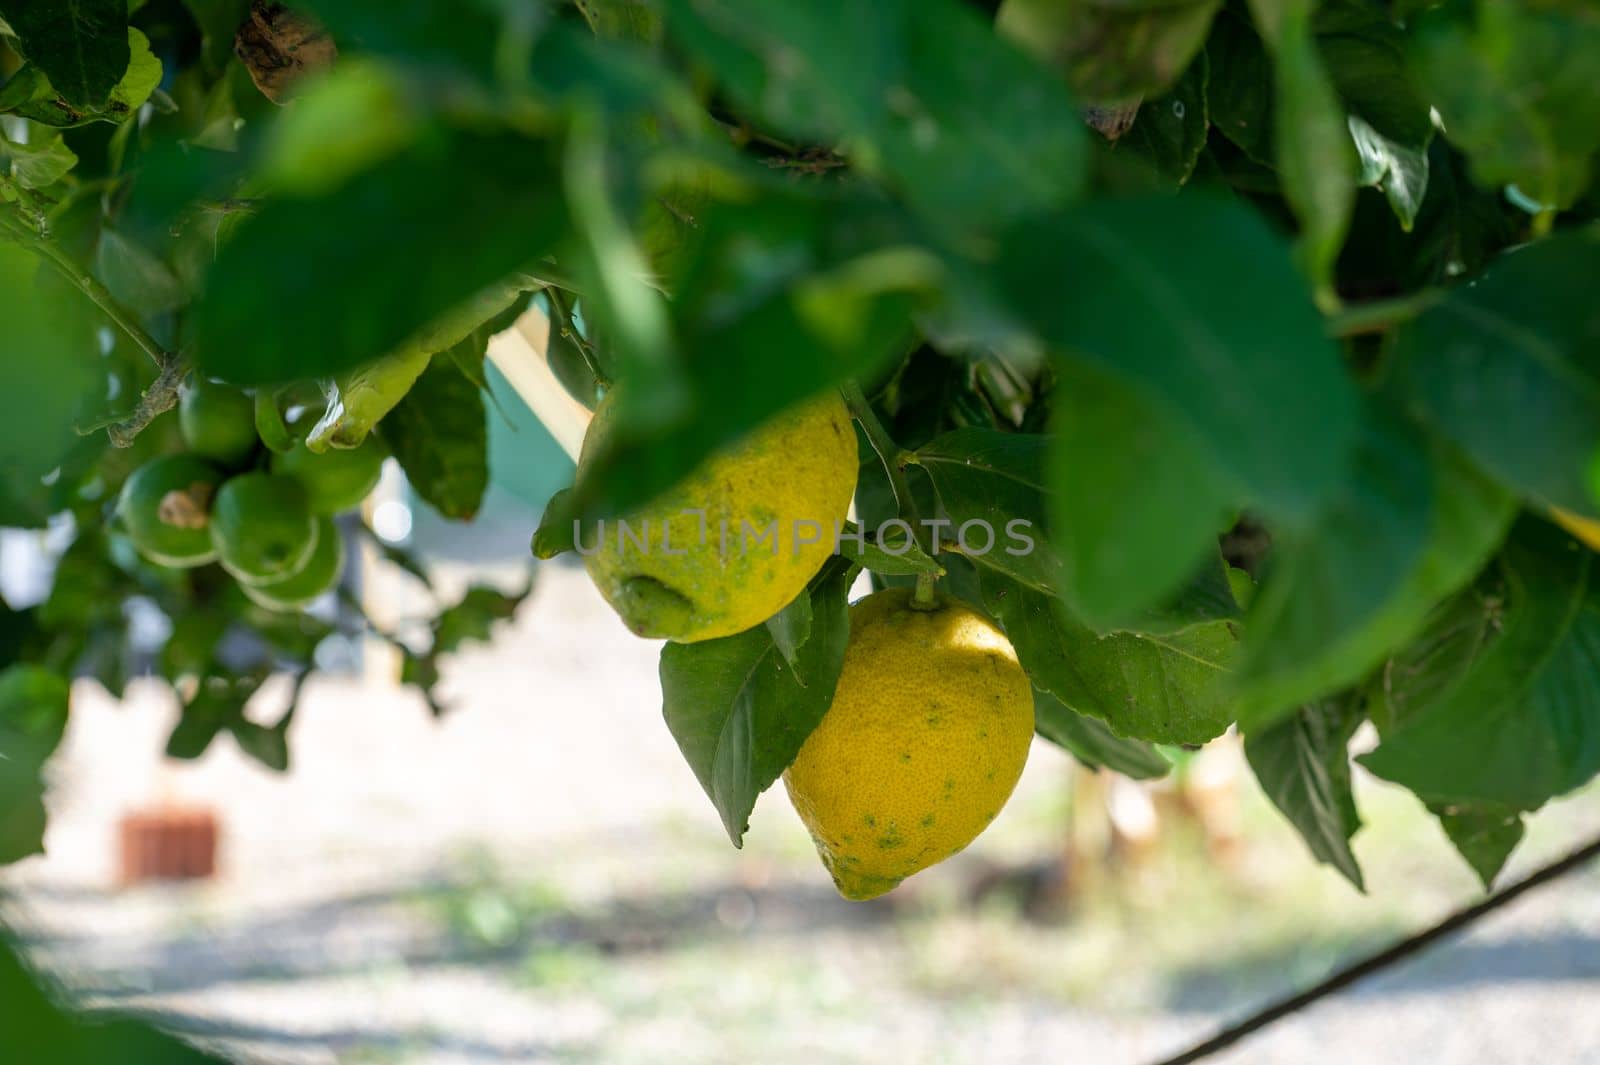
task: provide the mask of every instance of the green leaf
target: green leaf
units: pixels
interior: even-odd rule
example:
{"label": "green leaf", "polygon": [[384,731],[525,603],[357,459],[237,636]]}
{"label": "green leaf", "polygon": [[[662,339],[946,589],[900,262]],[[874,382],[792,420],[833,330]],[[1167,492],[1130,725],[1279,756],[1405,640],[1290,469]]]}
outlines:
{"label": "green leaf", "polygon": [[37,665],[15,664],[0,671],[0,867],[42,852],[46,818],[43,797],[45,789],[42,767],[61,741],[67,722],[69,706],[69,686],[66,678]]}
{"label": "green leaf", "polygon": [[1349,135],[1344,111],[1318,50],[1311,19],[1314,5],[1310,0],[1251,0],[1250,7],[1274,60],[1274,96],[1273,125],[1276,162],[1285,195],[1300,224],[1299,258],[1322,303],[1332,300],[1332,270],[1347,233],[1354,205],[1357,158]]}
{"label": "green leaf", "polygon": [[432,654],[436,656],[456,652],[469,641],[488,642],[497,623],[511,620],[532,590],[532,577],[519,589],[508,592],[486,585],[472,585],[456,603],[440,612],[432,623],[433,633]]}
{"label": "green leaf", "polygon": [[659,365],[641,361],[631,352],[620,371],[624,386],[617,394],[616,432],[607,437],[607,448],[593,456],[578,487],[586,512],[625,511],[655,496],[685,475],[710,453],[788,407],[852,377],[872,378],[890,357],[904,351],[912,314],[938,278],[937,264],[927,252],[907,246],[903,216],[878,200],[850,191],[819,190],[816,196],[774,190],[750,204],[710,207],[702,219],[701,239],[676,286],[671,304],[676,342],[672,359]]}
{"label": "green leaf", "polygon": [[1204,448],[1191,430],[1165,413],[1131,385],[1091,367],[1064,364],[1052,415],[1051,496],[1050,533],[1063,565],[1062,594],[1093,627],[1103,629],[1134,622],[1172,593],[1209,552],[1215,553],[1218,533],[1230,522],[1234,489],[1206,458]]}
{"label": "green leaf", "polygon": [[1118,735],[1159,743],[1201,744],[1223,733],[1233,719],[1227,679],[1237,640],[1232,622],[1222,621],[1199,625],[1169,636],[1122,633],[1100,636],[1068,617],[1060,602],[991,570],[982,570],[979,577],[985,606],[1002,624],[1032,682],[1075,712],[1104,720]]}
{"label": "green leaf", "polygon": [[1591,554],[1551,526],[1530,517],[1519,524],[1500,561],[1504,605],[1496,637],[1448,683],[1424,700],[1411,698],[1412,709],[1382,736],[1380,747],[1360,760],[1375,774],[1409,788],[1431,806],[1490,804],[1510,812],[1528,811],[1587,782],[1600,768],[1600,689],[1593,681],[1600,672],[1600,597],[1590,583]]}
{"label": "green leaf", "polygon": [[787,666],[768,626],[758,626],[734,636],[691,644],[667,643],[662,651],[660,668],[665,720],[687,761],[715,806],[734,845],[741,845],[756,798],[787,768],[831,704],[850,630],[846,597],[854,567],[836,562],[806,593],[812,600],[811,634],[797,650],[797,666]]}
{"label": "green leaf", "polygon": [[1357,116],[1349,117],[1350,130],[1360,159],[1359,185],[1381,188],[1404,231],[1412,230],[1426,194],[1430,171],[1429,156],[1425,147],[1411,147],[1388,138]]}
{"label": "green leaf", "polygon": [[981,567],[990,568],[1041,591],[1053,593],[1062,586],[1062,565],[1046,540],[1046,492],[1045,459],[1051,443],[1046,436],[969,427],[946,432],[915,451],[913,461],[926,471],[953,526],[939,538]]}
{"label": "green leaf", "polygon": [[[238,384],[261,384],[334,374],[394,350],[422,329],[551,249],[568,228],[549,145],[506,134],[443,132],[418,147],[389,159],[322,198],[273,200],[243,224],[219,253],[203,298],[195,305],[196,363],[203,371]],[[396,234],[404,234],[404,254],[395,254]]]}
{"label": "green leaf", "polygon": [[78,162],[78,157],[65,143],[60,134],[47,128],[35,125],[29,128],[26,144],[8,140],[0,130],[0,159],[9,160],[11,176],[24,189],[40,189],[52,185],[67,175]]}
{"label": "green leaf", "polygon": [[130,54],[127,30],[127,0],[6,0],[0,10],[19,39],[23,55],[49,78],[52,85],[67,103],[86,110],[104,104],[129,68]]}
{"label": "green leaf", "polygon": [[0,482],[17,485],[25,498],[60,461],[75,441],[72,425],[81,400],[93,387],[98,371],[93,332],[95,318],[82,296],[40,276],[39,260],[5,238],[7,205],[0,203],[0,323],[0,365],[6,366],[6,387],[0,390]]}
{"label": "green leaf", "polygon": [[1551,207],[1569,207],[1587,187],[1592,175],[1592,158],[1600,146],[1600,96],[1593,91],[1593,72],[1600,59],[1600,21],[1588,6],[1529,5],[1497,0],[1441,6],[1416,18],[1412,53],[1418,74],[1441,117],[1446,135],[1470,157],[1475,178],[1484,185],[1514,184],[1526,198]]}
{"label": "green leaf", "polygon": [[[1118,426],[1106,416],[1107,441],[1083,432],[1056,454],[1055,532],[1070,571],[1067,593],[1088,622],[1119,622],[1168,593],[1197,563],[1224,510],[1248,503],[1287,528],[1306,524],[1343,475],[1356,426],[1356,395],[1280,242],[1254,211],[1236,202],[1188,191],[1181,196],[1115,201],[1037,221],[1006,236],[995,273],[995,288],[1044,339],[1064,352],[1058,364],[1066,378],[1080,362],[1127,390],[1119,405],[1141,420]],[[1160,474],[1160,487],[1093,473],[1090,464],[1114,461],[1126,469],[1130,447],[1141,471]],[[1136,512],[1172,519],[1173,526],[1145,526],[1124,548],[1107,535],[1135,524],[1118,516]],[[1117,553],[1127,562],[1116,573],[1094,573],[1083,561]]]}
{"label": "green leaf", "polygon": [[1067,751],[1082,764],[1092,769],[1108,769],[1134,779],[1157,779],[1169,773],[1173,765],[1157,747],[1144,741],[1128,739],[1118,735],[1099,719],[1075,713],[1046,691],[1035,688],[1035,723],[1038,734]]}
{"label": "green leaf", "polygon": [[1458,808],[1429,808],[1437,817],[1448,838],[1479,877],[1486,891],[1491,888],[1494,880],[1524,835],[1525,827],[1522,815],[1487,808],[1470,806]]}
{"label": "green leaf", "polygon": [[1247,734],[1244,752],[1265,794],[1299,832],[1318,861],[1332,866],[1360,890],[1365,891],[1364,877],[1348,842],[1361,825],[1352,793],[1348,743],[1362,717],[1348,701],[1332,700],[1310,704],[1262,731]]}
{"label": "green leaf", "polygon": [[1239,664],[1239,718],[1246,731],[1263,726],[1293,708],[1360,680],[1421,629],[1433,607],[1472,580],[1501,540],[1516,511],[1513,499],[1443,443],[1430,447],[1412,426],[1376,410],[1367,420],[1367,432],[1349,483],[1312,531],[1278,540],[1267,574],[1246,621],[1246,636]]}
{"label": "green leaf", "polygon": [[1175,83],[1206,40],[1208,29],[1221,4],[1218,0],[1004,0],[996,20],[1001,31],[1031,53],[1062,68],[1073,89],[1091,103],[1111,103],[1161,94]]}
{"label": "green leaf", "polygon": [[97,1065],[112,1061],[138,1062],[142,1065],[224,1065],[224,1059],[206,1054],[140,1020],[110,1016],[99,1010],[87,1015],[69,1015],[56,1004],[62,993],[45,994],[46,981],[26,968],[6,934],[0,934],[0,1001],[7,1003],[6,1049],[19,1060],[49,1062],[53,1065]]}
{"label": "green leaf", "polygon": [[1392,386],[1427,421],[1460,446],[1496,478],[1534,500],[1584,512],[1594,507],[1586,479],[1600,455],[1600,325],[1589,280],[1600,271],[1600,227],[1591,226],[1541,241],[1499,258],[1476,283],[1454,289],[1445,301],[1404,326],[1396,336],[1391,373]]}
{"label": "green leaf", "polygon": [[911,535],[906,534],[897,526],[888,529],[889,536],[884,536],[885,530],[880,526],[875,537],[868,537],[865,531],[852,522],[845,522],[836,549],[840,555],[849,559],[863,568],[877,574],[899,576],[916,576],[924,574],[943,576],[945,571],[938,561],[923,550]]}
{"label": "green leaf", "polygon": [[148,250],[108,226],[101,230],[96,252],[95,272],[116,299],[145,315],[153,315],[185,306],[190,297],[167,263]]}
{"label": "green leaf", "polygon": [[119,123],[126,120],[149,99],[162,78],[162,63],[152,52],[147,37],[138,29],[129,26],[126,31],[126,48],[130,57],[125,66],[126,72],[116,84],[103,104],[75,104],[57,89],[43,69],[32,65],[25,66],[0,88],[0,112],[10,111],[22,117],[53,127],[72,127],[100,121]]}
{"label": "green leaf", "polygon": [[666,5],[668,33],[712,68],[737,104],[778,128],[828,144],[843,140],[854,164],[888,178],[932,222],[963,227],[985,226],[1065,203],[1076,196],[1083,181],[1086,135],[1073,103],[1055,77],[996,35],[979,15],[955,0],[883,0],[870,4],[829,0],[799,6],[781,0],[672,0]]}
{"label": "green leaf", "polygon": [[1117,142],[1117,151],[1132,154],[1148,161],[1156,172],[1175,186],[1185,183],[1193,172],[1206,142],[1210,126],[1207,98],[1209,64],[1205,53],[1201,52],[1190,65],[1184,76],[1163,95],[1145,101],[1140,107],[1131,127]]}
{"label": "green leaf", "polygon": [[531,544],[532,553],[537,559],[548,560],[575,548],[575,531],[574,522],[579,516],[575,487],[568,487],[555,492],[546,505],[540,523],[533,536]]}
{"label": "green leaf", "polygon": [[799,658],[799,650],[810,637],[814,614],[811,596],[808,591],[804,591],[765,623],[773,642],[792,670],[803,668]]}
{"label": "green leaf", "polygon": [[417,494],[448,520],[468,521],[476,517],[488,485],[488,440],[487,415],[481,391],[452,361],[435,358],[403,398],[379,424],[379,431]]}
{"label": "green leaf", "polygon": [[213,675],[202,678],[193,696],[183,704],[179,720],[169,735],[166,750],[167,757],[185,760],[197,759],[204,754],[219,733],[233,729],[245,720],[243,715],[246,704],[265,680],[260,674],[236,676]]}

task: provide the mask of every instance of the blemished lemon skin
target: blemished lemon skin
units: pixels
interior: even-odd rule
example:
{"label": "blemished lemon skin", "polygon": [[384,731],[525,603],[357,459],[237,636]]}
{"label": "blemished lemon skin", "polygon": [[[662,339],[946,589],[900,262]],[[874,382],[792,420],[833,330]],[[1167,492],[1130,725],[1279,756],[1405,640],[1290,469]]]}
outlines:
{"label": "blemished lemon skin", "polygon": [[858,901],[887,893],[906,878],[961,851],[991,823],[1010,796],[1024,768],[1034,729],[1033,692],[1011,644],[1000,630],[969,606],[950,600],[933,612],[913,609],[908,589],[888,589],[864,598],[850,608],[850,639],[832,704],[784,776],[787,791],[842,896]]}
{"label": "blemished lemon skin", "polygon": [[1558,508],[1552,508],[1552,517],[1555,522],[1591,549],[1600,552],[1600,520],[1589,518]]}
{"label": "blemished lemon skin", "polygon": [[[836,525],[846,519],[858,473],[857,443],[848,411],[837,393],[831,391],[782,413],[708,458],[673,488],[622,519],[633,535],[624,535],[619,522],[608,520],[579,537],[580,553],[597,588],[635,634],[689,643],[732,635],[768,620],[799,594],[832,553]],[[577,474],[583,477],[615,423],[615,390],[603,399],[585,436]],[[758,534],[776,521],[776,540],[761,541]],[[816,537],[808,525],[796,536],[796,522],[815,522]]]}

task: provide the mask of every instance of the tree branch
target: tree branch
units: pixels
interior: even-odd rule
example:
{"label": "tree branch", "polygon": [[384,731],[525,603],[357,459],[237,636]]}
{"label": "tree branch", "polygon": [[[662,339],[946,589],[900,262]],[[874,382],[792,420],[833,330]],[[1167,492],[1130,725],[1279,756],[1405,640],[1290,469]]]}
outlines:
{"label": "tree branch", "polygon": [[888,476],[900,515],[912,525],[913,537],[921,548],[931,557],[936,553],[923,525],[905,473],[906,462],[902,451],[890,437],[858,384],[852,380],[840,386],[841,394],[854,417],[860,423]]}
{"label": "tree branch", "polygon": [[1318,1000],[1423,950],[1440,939],[1464,928],[1525,893],[1577,869],[1600,854],[1600,836],[1565,856],[1544,866],[1518,881],[1387,949],[1337,971],[1322,981],[1303,991],[1272,1003],[1186,1051],[1161,1061],[1156,1065],[1188,1065],[1219,1052],[1246,1037],[1313,1004]]}

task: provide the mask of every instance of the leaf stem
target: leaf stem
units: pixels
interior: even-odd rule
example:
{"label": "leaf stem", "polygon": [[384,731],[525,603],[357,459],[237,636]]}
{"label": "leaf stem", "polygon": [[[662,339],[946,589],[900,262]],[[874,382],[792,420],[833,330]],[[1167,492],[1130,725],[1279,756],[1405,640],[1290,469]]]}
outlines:
{"label": "leaf stem", "polygon": [[40,235],[30,235],[27,244],[40,255],[64,278],[87,297],[164,371],[177,356],[165,348],[150,335],[138,321],[135,315],[121,304],[98,279],[77,264],[47,237]]}
{"label": "leaf stem", "polygon": [[840,386],[841,394],[854,417],[861,425],[886,471],[901,518],[911,525],[914,539],[931,558],[936,552],[935,546],[930,540],[921,519],[905,473],[905,467],[910,464],[907,456],[890,437],[860,387],[853,379]]}
{"label": "leaf stem", "polygon": [[543,290],[552,308],[552,326],[571,340],[577,349],[592,377],[604,388],[609,389],[613,383],[599,365],[591,342],[580,334],[571,319],[568,311],[561,301],[557,288],[552,286]]}
{"label": "leaf stem", "polygon": [[1327,330],[1330,335],[1339,338],[1382,332],[1415,318],[1442,300],[1446,294],[1441,289],[1424,289],[1407,296],[1355,305],[1329,315],[1326,320]]}
{"label": "leaf stem", "polygon": [[933,611],[938,609],[942,604],[937,595],[936,588],[937,575],[929,573],[919,573],[916,578],[916,583],[909,605],[912,609],[922,611]]}

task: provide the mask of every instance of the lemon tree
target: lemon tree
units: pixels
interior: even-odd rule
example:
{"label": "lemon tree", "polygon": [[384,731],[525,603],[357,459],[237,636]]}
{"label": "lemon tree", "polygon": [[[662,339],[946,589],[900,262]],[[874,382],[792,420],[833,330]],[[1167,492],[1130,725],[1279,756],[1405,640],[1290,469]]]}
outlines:
{"label": "lemon tree", "polygon": [[[141,596],[173,622],[157,668],[187,700],[168,750],[193,757],[223,733],[272,766],[289,761],[285,731],[242,709],[273,670],[311,671],[317,641],[364,624],[306,608],[339,580],[325,534],[363,535],[355,509],[384,453],[443,518],[472,520],[489,484],[486,345],[535,304],[551,325],[550,376],[600,417],[576,479],[531,531],[537,557],[582,552],[601,594],[661,649],[664,720],[735,845],[757,800],[785,774],[835,871],[879,857],[864,895],[964,842],[973,823],[922,825],[917,781],[878,761],[846,776],[807,758],[881,711],[895,740],[871,749],[919,762],[936,701],[975,698],[943,630],[881,652],[894,692],[854,681],[882,625],[871,604],[904,601],[1004,642],[1006,726],[952,762],[995,768],[995,792],[974,786],[962,814],[987,818],[1015,769],[1021,670],[1037,734],[1092,766],[1158,777],[1173,751],[1237,732],[1259,783],[1318,859],[1361,886],[1353,763],[1412,792],[1487,885],[1521,840],[1526,817],[1600,772],[1595,522],[1600,520],[1600,341],[1590,283],[1600,270],[1599,16],[1581,2],[1098,4],[1075,0],[571,3],[466,1],[425,19],[350,0],[310,3],[323,47],[275,60],[259,21],[310,15],[259,4],[244,60],[231,47],[249,4],[81,2],[70,20],[44,0],[0,1],[0,526],[46,530],[66,546],[44,602],[0,605],[0,676],[89,675],[120,692],[123,603]],[[477,587],[400,639],[404,677],[431,705],[444,657],[515,611],[522,597]],[[4,858],[39,847],[43,755],[0,761]],[[899,779],[894,846],[866,855],[836,822]],[[704,528],[778,525],[780,552],[702,546]],[[242,666],[215,649],[237,627],[269,651]],[[48,702],[30,679],[0,725]],[[865,569],[877,594],[853,615],[847,589]],[[673,537],[670,555],[638,537],[647,517]]]}

